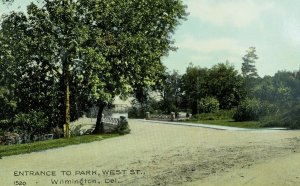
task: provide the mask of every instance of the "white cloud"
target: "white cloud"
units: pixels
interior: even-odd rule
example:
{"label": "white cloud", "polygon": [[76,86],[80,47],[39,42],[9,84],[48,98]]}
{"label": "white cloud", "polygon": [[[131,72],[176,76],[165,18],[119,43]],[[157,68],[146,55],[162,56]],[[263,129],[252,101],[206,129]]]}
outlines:
{"label": "white cloud", "polygon": [[300,46],[300,22],[298,20],[292,19],[286,19],[284,23],[283,30],[284,28],[284,34],[285,38],[289,39],[287,41],[295,46]]}
{"label": "white cloud", "polygon": [[190,62],[197,64],[202,64],[206,66],[206,67],[210,67],[218,63],[222,63],[229,62],[229,64],[234,65],[237,63],[239,63],[241,61],[241,57],[229,55],[220,55],[219,57],[215,56],[199,54],[194,54],[196,55],[190,56]]}
{"label": "white cloud", "polygon": [[214,0],[216,1],[208,0],[188,0],[188,8],[191,16],[199,18],[200,20],[214,24],[218,26],[230,25],[236,27],[245,27],[249,25],[255,21],[259,19],[262,14],[273,7],[273,3],[269,2],[264,2],[258,1],[258,3],[250,0],[237,0],[233,1],[223,0]]}
{"label": "white cloud", "polygon": [[244,47],[240,45],[239,41],[229,38],[212,38],[201,40],[195,38],[191,35],[187,35],[177,44],[180,49],[185,49],[192,50],[196,52],[206,53],[217,52],[226,52],[230,53],[239,54],[243,51]]}
{"label": "white cloud", "polygon": [[184,35],[180,42],[176,43],[180,51],[186,51],[184,50],[190,51],[190,55],[186,56],[186,61],[191,62],[197,65],[208,67],[210,67],[215,64],[220,63],[226,62],[227,60],[232,64],[238,69],[240,68],[241,58],[245,51],[246,47],[236,39],[223,37],[224,38],[213,38],[197,39],[191,35]]}
{"label": "white cloud", "polygon": [[196,62],[201,61],[212,61],[213,59],[213,57],[209,55],[194,55],[190,57],[191,62],[195,62],[196,60]]}

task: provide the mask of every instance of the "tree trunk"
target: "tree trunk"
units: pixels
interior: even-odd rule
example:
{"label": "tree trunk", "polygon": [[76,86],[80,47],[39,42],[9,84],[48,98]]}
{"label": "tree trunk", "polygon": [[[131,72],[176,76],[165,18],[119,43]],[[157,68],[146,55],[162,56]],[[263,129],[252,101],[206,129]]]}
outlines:
{"label": "tree trunk", "polygon": [[103,111],[106,105],[106,103],[102,101],[99,101],[98,105],[98,109],[97,118],[96,125],[95,129],[93,133],[98,134],[104,133],[104,127],[102,121],[101,123]]}
{"label": "tree trunk", "polygon": [[192,115],[195,115],[199,113],[198,102],[197,100],[196,102],[192,102],[191,107],[192,111]]}

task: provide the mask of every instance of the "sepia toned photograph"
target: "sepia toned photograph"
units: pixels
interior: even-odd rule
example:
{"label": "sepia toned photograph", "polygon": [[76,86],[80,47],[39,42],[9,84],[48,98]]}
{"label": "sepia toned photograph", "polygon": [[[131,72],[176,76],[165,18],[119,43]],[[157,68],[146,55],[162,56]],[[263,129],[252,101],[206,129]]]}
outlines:
{"label": "sepia toned photograph", "polygon": [[300,186],[300,1],[296,0],[88,0],[0,0],[0,186],[242,186]]}

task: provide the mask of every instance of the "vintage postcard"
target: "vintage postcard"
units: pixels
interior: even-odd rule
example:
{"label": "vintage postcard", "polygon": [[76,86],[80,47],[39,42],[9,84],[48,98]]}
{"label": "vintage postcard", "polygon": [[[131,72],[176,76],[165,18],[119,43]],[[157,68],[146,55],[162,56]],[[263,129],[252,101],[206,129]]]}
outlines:
{"label": "vintage postcard", "polygon": [[175,185],[192,186],[242,186],[295,186],[300,185],[300,12],[300,1],[294,0],[281,1],[277,0],[25,0],[0,0],[0,186],[171,186]]}

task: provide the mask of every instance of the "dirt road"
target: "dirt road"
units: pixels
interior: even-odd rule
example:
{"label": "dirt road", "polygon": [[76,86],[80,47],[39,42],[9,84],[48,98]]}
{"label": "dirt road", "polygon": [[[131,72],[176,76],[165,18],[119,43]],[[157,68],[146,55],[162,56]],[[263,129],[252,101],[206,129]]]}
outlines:
{"label": "dirt road", "polygon": [[63,185],[111,185],[115,186],[122,185],[237,185],[300,185],[300,131],[231,131],[182,126],[166,125],[155,123],[148,123],[135,120],[129,120],[132,132],[128,135],[96,142],[17,156],[5,157],[0,161],[0,185],[8,186],[21,184],[42,186]]}

